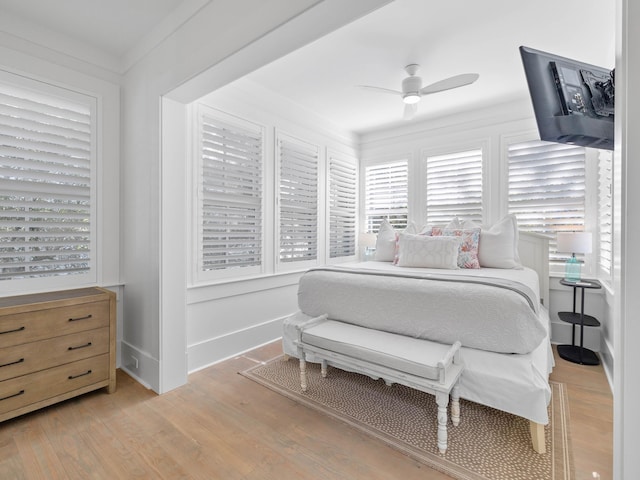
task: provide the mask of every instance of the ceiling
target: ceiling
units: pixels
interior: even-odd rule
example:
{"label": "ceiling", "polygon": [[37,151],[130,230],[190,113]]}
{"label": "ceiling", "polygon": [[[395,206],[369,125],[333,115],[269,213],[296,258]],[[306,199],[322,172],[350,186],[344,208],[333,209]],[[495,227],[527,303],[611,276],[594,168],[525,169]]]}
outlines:
{"label": "ceiling", "polygon": [[45,0],[0,0],[0,11],[21,20],[29,21],[35,26],[45,29],[51,32],[63,34],[74,40],[88,44],[109,54],[120,57],[137,44],[149,32],[177,7],[186,1],[182,0],[62,0],[55,1]]}
{"label": "ceiling", "polygon": [[[481,78],[472,85],[423,97],[415,121],[439,117],[448,114],[526,98],[528,92],[517,47],[524,45],[600,66],[614,68],[614,3],[600,0],[538,0],[534,2],[515,2],[511,0],[449,0],[445,1],[395,0],[386,6],[252,73],[243,80],[244,85],[259,85],[259,91],[283,96],[345,130],[360,133],[402,123],[403,104],[400,97],[359,89],[356,85],[367,84],[398,90],[405,73],[402,67],[411,63],[421,64],[420,75],[425,85],[456,74],[471,72],[478,73]],[[0,11],[5,19],[0,25],[4,32],[11,29],[7,18],[18,19],[45,32],[88,44],[115,57],[124,57],[160,24],[180,8],[183,18],[196,12],[207,0],[60,0],[0,0]],[[14,29],[12,35],[21,34]]]}

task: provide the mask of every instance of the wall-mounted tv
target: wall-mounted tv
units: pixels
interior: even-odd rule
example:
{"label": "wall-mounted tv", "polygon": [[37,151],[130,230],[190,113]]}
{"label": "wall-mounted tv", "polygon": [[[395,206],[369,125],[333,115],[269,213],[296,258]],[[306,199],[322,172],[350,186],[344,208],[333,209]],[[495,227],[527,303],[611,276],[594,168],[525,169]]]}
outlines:
{"label": "wall-mounted tv", "polygon": [[614,150],[614,98],[615,84],[614,71],[525,47],[521,45],[520,50],[539,133],[542,140],[560,143],[574,144],[594,148]]}

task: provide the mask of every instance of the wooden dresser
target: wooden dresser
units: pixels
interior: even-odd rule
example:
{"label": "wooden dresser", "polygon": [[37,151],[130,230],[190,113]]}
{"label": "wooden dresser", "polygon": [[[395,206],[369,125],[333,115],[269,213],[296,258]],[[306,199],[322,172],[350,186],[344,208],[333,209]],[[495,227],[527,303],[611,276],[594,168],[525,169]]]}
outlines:
{"label": "wooden dresser", "polygon": [[115,364],[116,352],[116,294],[101,288],[85,288],[81,289],[0,298],[0,422],[8,419],[102,387],[112,394],[116,388]]}

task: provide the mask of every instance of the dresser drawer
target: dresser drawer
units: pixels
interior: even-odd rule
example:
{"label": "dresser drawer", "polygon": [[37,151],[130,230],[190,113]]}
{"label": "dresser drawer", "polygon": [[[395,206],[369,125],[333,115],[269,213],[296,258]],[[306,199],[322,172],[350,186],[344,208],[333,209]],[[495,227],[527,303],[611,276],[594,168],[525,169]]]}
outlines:
{"label": "dresser drawer", "polygon": [[86,359],[0,382],[0,415],[4,413],[72,391],[99,382],[109,380],[109,354],[105,354]]}
{"label": "dresser drawer", "polygon": [[56,308],[46,309],[0,316],[0,348],[28,343],[44,339],[108,326],[110,318],[110,309],[109,300],[94,302],[84,303]]}
{"label": "dresser drawer", "polygon": [[34,372],[55,366],[106,353],[109,351],[109,327],[101,328],[29,343],[0,349],[0,381]]}

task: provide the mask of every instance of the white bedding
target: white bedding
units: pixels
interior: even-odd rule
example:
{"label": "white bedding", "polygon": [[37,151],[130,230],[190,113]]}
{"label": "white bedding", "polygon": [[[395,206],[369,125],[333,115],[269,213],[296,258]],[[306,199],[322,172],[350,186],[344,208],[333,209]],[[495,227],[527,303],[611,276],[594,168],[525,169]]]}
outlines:
{"label": "white bedding", "polygon": [[367,262],[314,269],[305,273],[300,280],[298,292],[298,304],[301,311],[312,317],[327,314],[330,319],[398,334],[450,344],[460,340],[463,346],[502,353],[527,353],[533,351],[546,337],[546,328],[538,319],[539,298],[537,273],[530,269],[471,269],[445,270],[397,267],[385,262]]}
{"label": "white bedding", "polygon": [[[518,354],[494,352],[470,347],[463,342],[461,357],[466,367],[460,381],[460,393],[463,398],[520,416],[541,424],[548,424],[547,407],[551,395],[548,383],[548,376],[553,366],[553,358],[549,337],[549,317],[546,308],[538,305],[535,315],[535,334],[542,336],[528,352]],[[447,274],[470,275],[482,279],[498,275],[502,278],[522,283],[538,295],[538,278],[535,271],[528,269],[469,269],[448,271]],[[283,349],[285,354],[296,357],[298,352],[293,342],[296,337],[296,325],[327,312],[306,314],[301,311],[287,318],[284,323],[283,334]],[[399,268],[387,262],[363,262],[355,265],[364,270],[387,270],[391,272],[397,272]],[[328,308],[336,302],[335,292],[317,291],[313,295],[325,298],[319,303],[319,307]],[[366,312],[362,318],[369,317],[377,311],[377,305],[361,301],[355,316],[360,312]],[[387,311],[388,315],[384,316],[386,323],[394,329],[399,319],[393,308]],[[436,270],[420,268],[401,268],[411,273],[442,273],[442,270]],[[340,294],[346,298],[353,297],[353,292],[347,295]],[[395,302],[395,308],[401,307],[402,302]],[[459,305],[458,300],[449,305]],[[420,309],[425,310],[423,306],[418,305]],[[313,362],[314,358],[307,358]]]}

